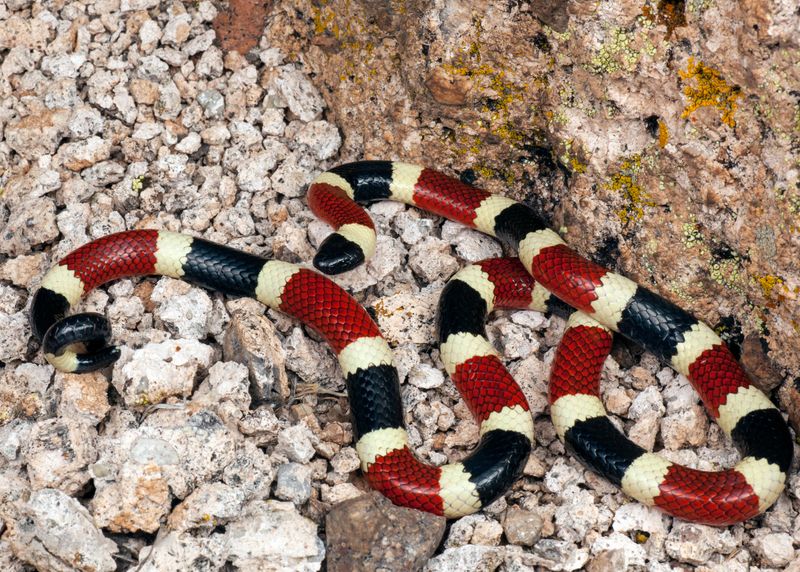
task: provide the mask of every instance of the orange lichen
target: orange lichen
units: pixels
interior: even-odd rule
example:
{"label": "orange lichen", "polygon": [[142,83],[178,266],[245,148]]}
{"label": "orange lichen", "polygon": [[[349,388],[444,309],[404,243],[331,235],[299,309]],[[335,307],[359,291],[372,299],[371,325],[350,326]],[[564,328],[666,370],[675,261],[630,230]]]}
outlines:
{"label": "orange lichen", "polygon": [[669,39],[676,28],[686,26],[686,21],[685,14],[686,4],[685,0],[659,0],[655,11],[649,4],[642,7],[642,16],[649,21],[658,24],[666,26],[667,30],[666,38]]}
{"label": "orange lichen", "polygon": [[693,81],[693,85],[684,85],[683,93],[688,99],[688,103],[680,117],[688,118],[693,112],[702,107],[714,107],[720,111],[722,122],[731,127],[735,126],[734,114],[737,108],[736,100],[741,96],[741,90],[738,86],[728,84],[722,77],[718,71],[707,66],[702,62],[695,62],[694,58],[689,58],[687,70],[679,70],[680,77],[685,81]]}
{"label": "orange lichen", "polygon": [[664,148],[668,142],[669,138],[669,133],[666,124],[663,120],[659,119],[658,122],[658,139],[660,148]]}

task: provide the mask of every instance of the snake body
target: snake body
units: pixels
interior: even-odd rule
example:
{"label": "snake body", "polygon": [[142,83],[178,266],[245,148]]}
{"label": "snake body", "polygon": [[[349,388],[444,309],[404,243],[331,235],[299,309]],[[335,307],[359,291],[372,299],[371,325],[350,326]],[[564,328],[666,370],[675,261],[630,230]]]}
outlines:
{"label": "snake body", "polygon": [[[791,435],[779,411],[750,382],[730,352],[712,330],[665,299],[577,255],[524,204],[486,192],[432,170],[399,162],[373,161],[343,165],[320,175],[309,189],[308,202],[314,212],[337,229],[322,244],[313,264],[328,275],[350,270],[375,253],[375,228],[361,204],[386,199],[405,202],[480,230],[519,250],[520,259],[494,259],[464,268],[446,284],[439,306],[439,335],[441,359],[480,426],[481,439],[475,450],[460,462],[438,467],[422,463],[412,454],[405,428],[397,372],[388,346],[368,313],[348,294],[325,276],[289,263],[270,260],[190,236],[155,230],[126,231],[97,239],[72,252],[47,273],[32,302],[31,323],[49,362],[64,371],[89,371],[112,363],[120,353],[109,344],[110,326],[99,314],[67,315],[71,307],[93,287],[123,276],[158,274],[187,280],[227,294],[251,296],[296,318],[320,333],[337,355],[347,383],[361,468],[370,484],[396,503],[451,517],[477,512],[505,492],[521,474],[533,442],[533,424],[527,400],[485,336],[485,316],[495,308],[528,308],[563,312],[567,305],[577,309],[558,350],[551,379],[551,415],[560,439],[584,462],[637,499],[685,519],[720,525],[744,520],[766,510],[782,492],[792,455]],[[694,471],[669,462],[629,442],[610,422],[599,399],[599,374],[610,347],[610,331],[617,331],[639,343],[690,379],[709,411],[742,452],[743,459],[734,469],[718,472]]]}

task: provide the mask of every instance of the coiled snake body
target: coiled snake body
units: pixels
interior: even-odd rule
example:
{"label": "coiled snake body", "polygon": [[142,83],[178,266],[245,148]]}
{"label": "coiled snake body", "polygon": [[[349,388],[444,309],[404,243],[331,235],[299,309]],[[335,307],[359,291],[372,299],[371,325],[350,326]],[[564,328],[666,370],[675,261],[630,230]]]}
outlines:
{"label": "coiled snake body", "polygon": [[[405,432],[397,372],[388,346],[367,312],[348,294],[325,276],[289,263],[273,261],[185,235],[148,229],[124,232],[97,239],[69,254],[45,276],[32,304],[32,325],[51,364],[65,371],[87,371],[108,365],[118,357],[117,349],[109,345],[110,329],[104,317],[96,314],[66,315],[72,305],[95,286],[122,276],[160,274],[188,280],[228,294],[254,296],[266,305],[294,316],[320,333],[337,355],[346,380],[362,469],[371,485],[397,503],[454,518],[477,511],[504,493],[521,474],[533,443],[533,424],[527,401],[485,336],[485,316],[495,308],[528,308],[562,313],[568,306],[574,309],[554,361],[549,394],[551,417],[559,437],[581,460],[636,499],[687,520],[719,525],[742,521],[766,510],[782,492],[792,458],[792,440],[781,413],[750,381],[726,346],[711,329],[665,299],[577,255],[526,205],[486,192],[429,169],[398,162],[366,161],[339,166],[319,176],[308,190],[309,207],[337,230],[322,243],[313,265],[328,275],[350,270],[375,253],[375,226],[360,204],[387,199],[414,205],[492,235],[519,252],[519,259],[492,259],[462,269],[446,285],[439,306],[440,358],[480,426],[481,439],[475,450],[459,463],[434,468],[413,456]],[[610,349],[612,330],[634,340],[689,379],[710,413],[743,454],[735,468],[716,472],[694,470],[670,462],[635,445],[614,427],[599,399],[599,374]]]}

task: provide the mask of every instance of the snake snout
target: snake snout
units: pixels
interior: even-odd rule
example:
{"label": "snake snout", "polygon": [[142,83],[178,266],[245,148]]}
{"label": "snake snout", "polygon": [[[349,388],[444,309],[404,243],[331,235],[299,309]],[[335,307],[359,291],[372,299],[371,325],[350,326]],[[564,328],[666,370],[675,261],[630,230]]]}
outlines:
{"label": "snake snout", "polygon": [[111,326],[106,317],[96,313],[82,313],[65,317],[52,325],[45,334],[43,340],[43,347],[46,359],[58,370],[68,372],[88,372],[104,368],[116,361],[120,354],[119,348],[110,344],[111,338]]}

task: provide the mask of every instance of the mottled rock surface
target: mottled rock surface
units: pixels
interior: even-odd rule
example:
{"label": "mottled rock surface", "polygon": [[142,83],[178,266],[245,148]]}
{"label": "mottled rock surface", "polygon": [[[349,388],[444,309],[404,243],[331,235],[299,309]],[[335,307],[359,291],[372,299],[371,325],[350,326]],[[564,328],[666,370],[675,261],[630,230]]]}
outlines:
{"label": "mottled rock surface", "polygon": [[445,526],[445,519],[422,512],[395,506],[378,493],[370,493],[338,504],[326,515],[328,570],[332,572],[381,570],[402,571],[419,570],[433,553],[442,538]]}

